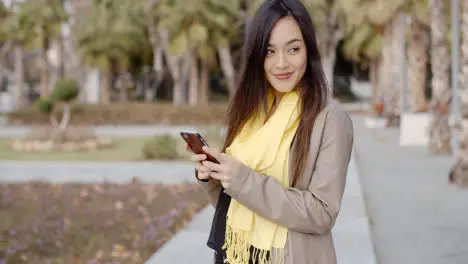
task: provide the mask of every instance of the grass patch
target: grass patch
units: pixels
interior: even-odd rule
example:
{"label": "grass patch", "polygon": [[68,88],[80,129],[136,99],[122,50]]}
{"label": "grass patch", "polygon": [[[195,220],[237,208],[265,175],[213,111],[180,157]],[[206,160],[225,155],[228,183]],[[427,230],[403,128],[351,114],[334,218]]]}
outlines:
{"label": "grass patch", "polygon": [[6,138],[0,138],[0,160],[14,160],[49,161],[53,160],[54,161],[134,161],[143,160],[142,149],[143,146],[148,137],[136,137],[132,138],[115,138],[113,147],[107,149],[103,149],[87,152],[83,151],[67,152],[54,151],[41,153],[21,152],[12,150],[9,145],[12,139]]}
{"label": "grass patch", "polygon": [[106,184],[53,184],[36,182],[24,184],[4,184],[0,186],[0,263],[13,263],[17,264],[28,263],[55,263],[59,264],[82,263],[143,263],[177,232],[187,224],[195,213],[206,206],[208,202],[203,192],[197,184],[180,184],[174,185],[129,183],[124,185]]}
{"label": "grass patch", "polygon": [[[150,137],[113,138],[113,147],[108,148],[98,149],[91,151],[76,151],[70,152],[54,150],[47,152],[29,152],[12,150],[10,146],[12,139],[8,138],[0,138],[0,160],[33,161],[104,161],[110,162],[115,161],[134,161],[157,160],[183,160],[188,161],[191,154],[186,152],[184,148],[185,141],[180,136],[159,135]],[[205,127],[197,129],[211,146],[220,149],[222,146],[223,138],[220,134],[220,126],[205,126]]]}

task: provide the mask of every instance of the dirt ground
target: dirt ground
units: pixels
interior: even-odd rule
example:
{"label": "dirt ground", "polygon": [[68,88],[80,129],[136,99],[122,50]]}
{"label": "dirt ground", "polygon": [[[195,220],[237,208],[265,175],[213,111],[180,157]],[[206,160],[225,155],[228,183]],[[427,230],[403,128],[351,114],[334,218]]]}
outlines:
{"label": "dirt ground", "polygon": [[143,263],[177,232],[189,222],[193,215],[206,206],[208,202],[202,190],[195,184],[164,185],[160,184],[142,184],[135,182],[126,185],[106,184],[52,184],[46,183],[4,184],[0,185],[0,263],[16,264],[27,263],[64,263],[68,264],[81,263]]}

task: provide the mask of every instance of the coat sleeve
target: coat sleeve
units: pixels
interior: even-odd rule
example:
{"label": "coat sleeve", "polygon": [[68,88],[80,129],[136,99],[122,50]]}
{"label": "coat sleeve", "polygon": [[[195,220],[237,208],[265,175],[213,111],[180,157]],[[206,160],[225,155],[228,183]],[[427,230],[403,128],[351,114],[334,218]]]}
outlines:
{"label": "coat sleeve", "polygon": [[279,224],[293,231],[305,233],[320,234],[330,232],[336,220],[340,207],[345,185],[347,172],[353,145],[353,124],[347,113],[342,109],[331,109],[327,114],[321,142],[314,169],[312,173],[311,181],[307,189],[303,190],[290,187],[285,189],[276,179],[258,173],[244,165],[238,170],[229,187],[225,192],[240,203],[263,217]]}
{"label": "coat sleeve", "polygon": [[216,208],[216,207],[221,190],[222,186],[220,181],[215,179],[211,179],[208,181],[204,181],[198,180],[197,176],[198,172],[199,171],[195,170],[195,177],[197,177],[197,181],[199,185],[203,188],[207,195],[212,205]]}

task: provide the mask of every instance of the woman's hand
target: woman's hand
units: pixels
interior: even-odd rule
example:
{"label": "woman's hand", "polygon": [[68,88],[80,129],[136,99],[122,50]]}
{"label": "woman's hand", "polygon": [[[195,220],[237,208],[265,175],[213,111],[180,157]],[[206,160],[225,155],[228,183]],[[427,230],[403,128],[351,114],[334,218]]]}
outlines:
{"label": "woman's hand", "polygon": [[193,153],[192,149],[189,147],[187,143],[186,143],[184,147],[186,151],[187,151],[193,154],[190,159],[195,162],[195,167],[198,172],[197,175],[198,179],[203,180],[208,180],[212,177],[210,177],[211,170],[206,167],[202,165],[202,161],[206,160],[207,156],[204,154],[197,154]]}
{"label": "woman's hand", "polygon": [[210,176],[215,179],[220,180],[222,185],[226,189],[228,189],[231,183],[237,172],[241,168],[242,163],[233,157],[221,152],[216,149],[208,147],[203,147],[203,151],[208,154],[212,156],[217,160],[218,160],[220,164],[217,164],[207,160],[201,161],[202,165],[210,170]]}

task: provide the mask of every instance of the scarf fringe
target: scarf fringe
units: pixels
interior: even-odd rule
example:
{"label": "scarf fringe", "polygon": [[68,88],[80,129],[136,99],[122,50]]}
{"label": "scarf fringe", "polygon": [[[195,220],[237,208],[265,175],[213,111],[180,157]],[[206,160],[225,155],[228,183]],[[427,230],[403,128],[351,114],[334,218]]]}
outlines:
{"label": "scarf fringe", "polygon": [[[269,264],[273,263],[272,258],[276,260],[275,262],[279,264],[284,264],[284,249],[279,248],[274,250],[272,249],[268,250],[260,249],[255,247],[249,243],[249,232],[242,230],[235,230],[230,225],[226,225],[226,232],[225,243],[222,250],[226,250],[227,257],[224,263],[235,264],[249,264],[250,258],[252,254],[252,259],[253,263],[264,264]],[[279,253],[274,256],[272,254],[275,250]],[[251,248],[253,248],[253,252],[251,254]]]}

